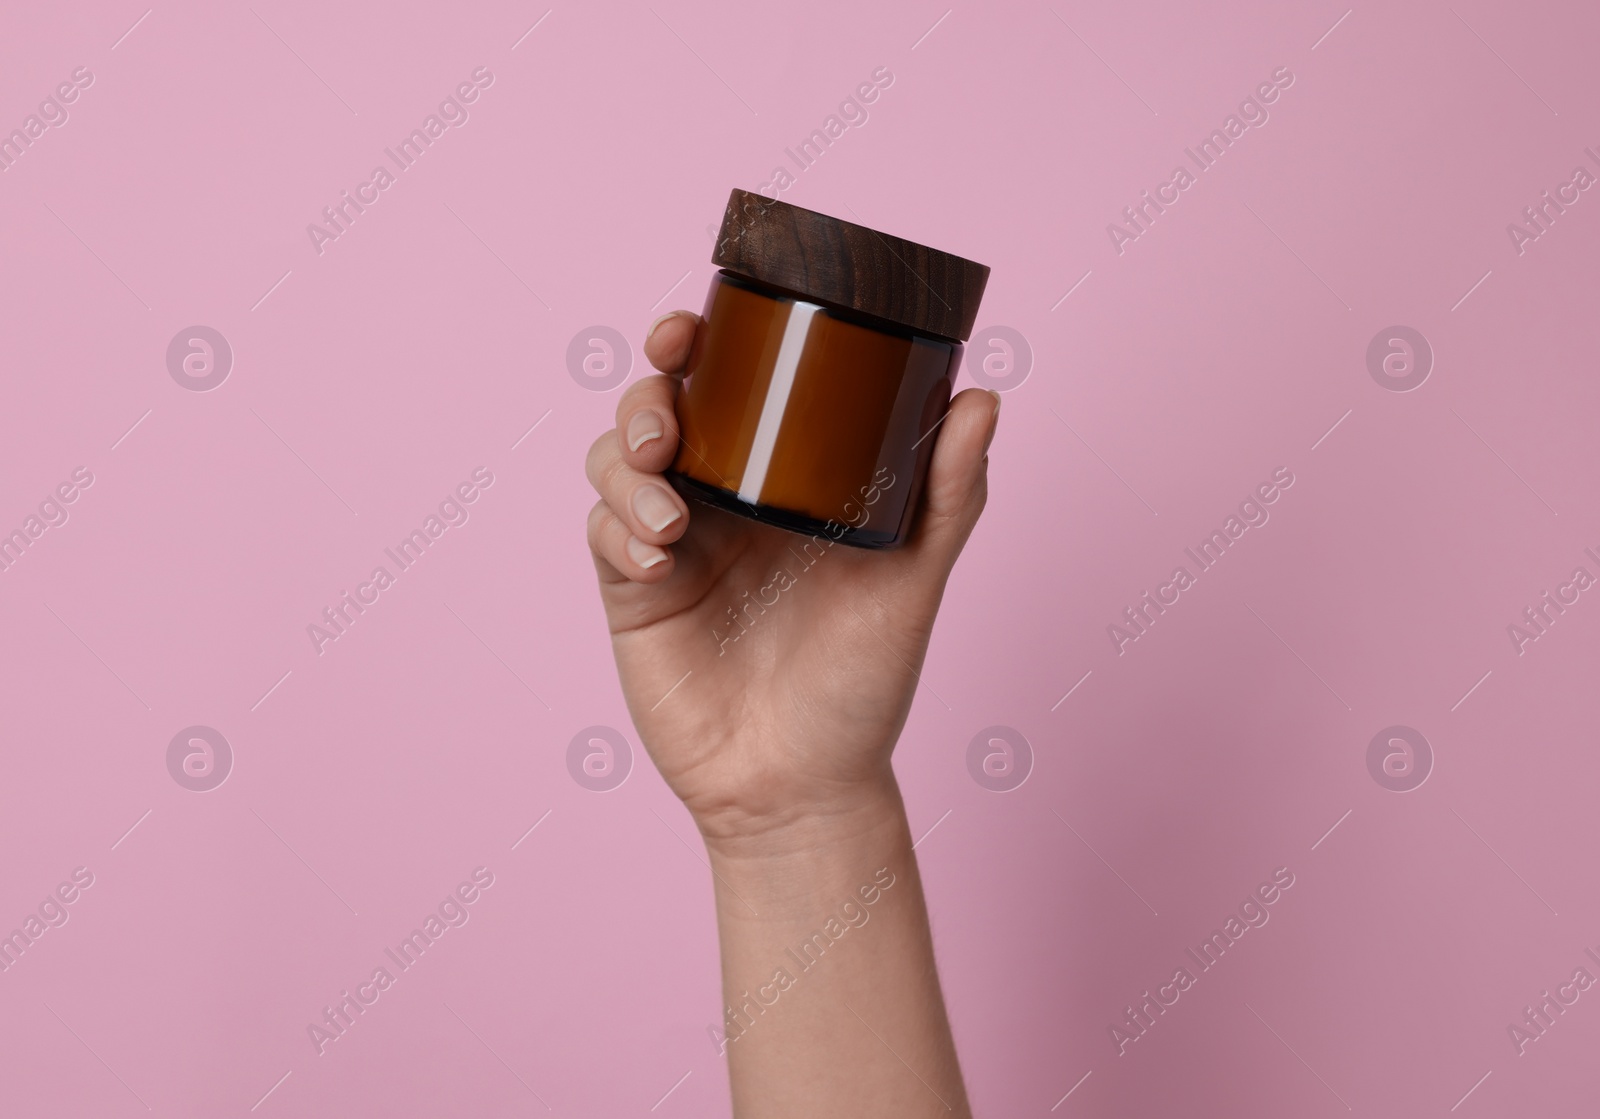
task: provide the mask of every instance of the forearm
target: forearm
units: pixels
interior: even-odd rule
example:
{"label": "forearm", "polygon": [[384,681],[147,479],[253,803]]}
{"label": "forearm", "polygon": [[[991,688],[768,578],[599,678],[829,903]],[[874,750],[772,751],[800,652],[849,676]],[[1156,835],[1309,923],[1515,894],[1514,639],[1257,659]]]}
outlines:
{"label": "forearm", "polygon": [[835,816],[812,818],[768,833],[708,843],[715,880],[722,957],[726,1042],[735,1113],[741,1119],[787,1116],[966,1116],[970,1115],[936,971],[926,907],[900,793],[890,780]]}

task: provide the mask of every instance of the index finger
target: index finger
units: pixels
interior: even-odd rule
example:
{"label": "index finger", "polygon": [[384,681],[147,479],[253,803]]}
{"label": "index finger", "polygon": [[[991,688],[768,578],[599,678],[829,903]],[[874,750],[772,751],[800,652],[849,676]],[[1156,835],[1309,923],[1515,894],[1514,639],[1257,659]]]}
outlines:
{"label": "index finger", "polygon": [[643,347],[645,355],[656,370],[671,375],[682,374],[687,363],[696,331],[701,320],[697,314],[686,310],[675,310],[652,323]]}

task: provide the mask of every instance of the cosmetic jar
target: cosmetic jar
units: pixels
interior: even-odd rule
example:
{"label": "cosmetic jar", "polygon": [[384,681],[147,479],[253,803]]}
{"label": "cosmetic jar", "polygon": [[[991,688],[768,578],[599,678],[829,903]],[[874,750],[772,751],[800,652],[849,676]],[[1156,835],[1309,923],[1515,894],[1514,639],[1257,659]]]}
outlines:
{"label": "cosmetic jar", "polygon": [[942,251],[735,188],[730,197],[711,261],[721,269],[713,276],[676,405],[682,443],[668,477],[682,495],[776,527],[857,547],[890,549],[906,541],[966,339],[971,333],[990,268]]}

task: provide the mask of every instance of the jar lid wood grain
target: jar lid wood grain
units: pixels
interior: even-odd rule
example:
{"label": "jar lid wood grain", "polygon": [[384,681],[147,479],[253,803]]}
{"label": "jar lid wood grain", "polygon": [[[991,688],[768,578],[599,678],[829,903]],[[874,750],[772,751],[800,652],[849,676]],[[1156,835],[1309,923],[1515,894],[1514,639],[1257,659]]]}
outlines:
{"label": "jar lid wood grain", "polygon": [[965,343],[970,336],[990,271],[989,266],[852,223],[736,188],[731,192],[711,262],[726,270],[793,293],[804,299],[833,305],[919,332]]}

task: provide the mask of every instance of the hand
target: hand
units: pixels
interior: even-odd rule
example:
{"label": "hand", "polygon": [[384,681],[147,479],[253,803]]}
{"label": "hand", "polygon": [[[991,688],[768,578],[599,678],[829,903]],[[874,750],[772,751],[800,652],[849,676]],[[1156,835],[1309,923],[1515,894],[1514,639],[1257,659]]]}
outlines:
{"label": "hand", "polygon": [[[938,432],[922,503],[907,545],[893,551],[865,551],[834,543],[820,557],[802,558],[803,537],[683,499],[662,476],[680,446],[674,404],[699,317],[680,310],[656,323],[643,351],[660,373],[630,386],[619,402],[616,427],[597,438],[587,457],[587,476],[601,497],[588,518],[588,532],[624,693],[643,743],[669,786],[686,803],[709,844],[757,840],[796,825],[813,826],[897,796],[889,757],[910,709],[934,619],[947,578],[985,503],[987,454],[998,417],[999,396],[973,388],[956,395]],[[770,602],[780,569],[794,579],[772,605],[760,605],[758,591]]]}

